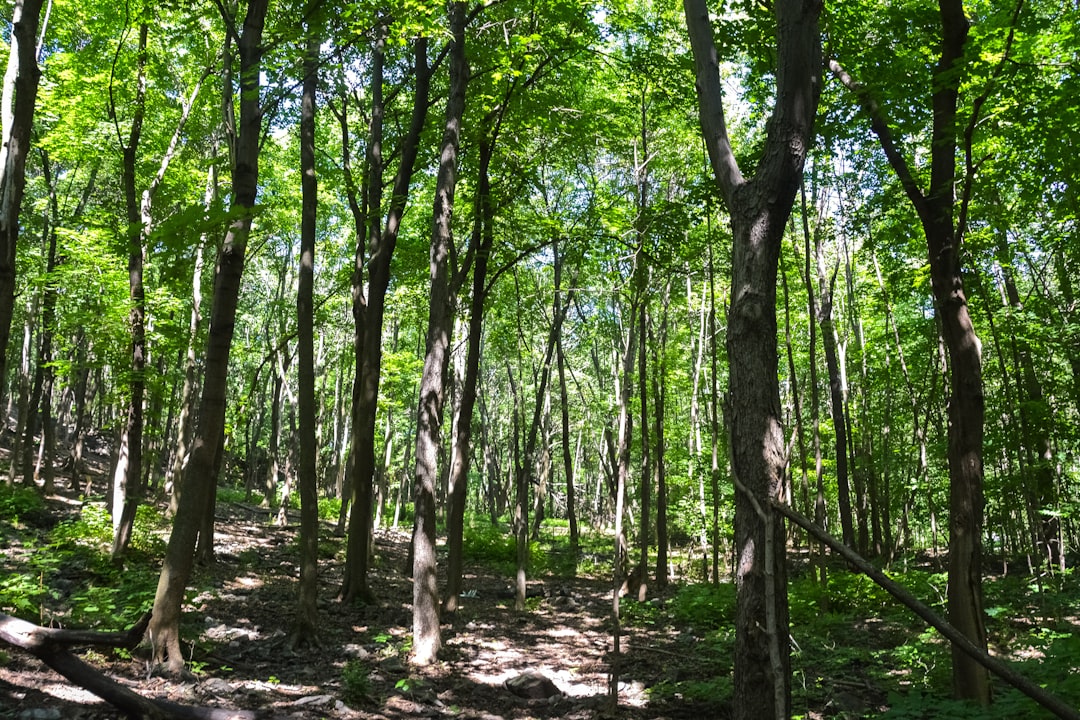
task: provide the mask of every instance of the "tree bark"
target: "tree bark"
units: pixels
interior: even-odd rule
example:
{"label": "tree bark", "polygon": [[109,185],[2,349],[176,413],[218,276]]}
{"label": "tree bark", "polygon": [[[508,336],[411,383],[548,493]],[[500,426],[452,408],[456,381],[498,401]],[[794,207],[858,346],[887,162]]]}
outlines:
{"label": "tree bark", "polygon": [[728,408],[732,470],[736,486],[735,541],[737,590],[734,695],[735,718],[789,718],[791,705],[787,586],[784,524],[762,508],[782,496],[785,464],[778,381],[776,286],[780,244],[801,178],[819,94],[820,42],[818,19],[822,4],[803,0],[777,0],[774,5],[777,22],[777,98],[761,159],[752,178],[744,178],[733,155],[725,126],[717,53],[705,0],[683,1],[695,63],[700,120],[715,179],[731,215],[733,237],[731,303],[728,318],[729,393]]}
{"label": "tree bark", "polygon": [[318,81],[320,34],[313,26],[316,19],[308,22],[306,48],[303,69],[300,127],[300,155],[302,198],[300,260],[297,296],[298,407],[299,459],[297,470],[297,483],[300,496],[300,572],[296,610],[289,645],[294,649],[302,645],[318,645],[318,542],[319,536],[316,419],[313,294],[317,223],[316,126],[316,94]]}
{"label": "tree bark", "polygon": [[7,351],[15,301],[16,277],[16,254],[19,232],[19,218],[25,186],[25,164],[29,150],[35,104],[41,72],[37,62],[36,39],[43,0],[16,0],[12,20],[10,40],[10,54],[2,91],[2,118],[0,156],[0,387],[7,376]]}
{"label": "tree bark", "polygon": [[269,0],[250,0],[238,46],[240,57],[240,124],[233,171],[232,216],[218,259],[205,364],[205,377],[200,405],[199,420],[189,463],[185,473],[184,487],[168,544],[156,593],[150,630],[154,645],[154,662],[166,662],[169,672],[177,673],[183,669],[184,660],[180,647],[179,622],[184,593],[191,574],[201,518],[214,491],[214,462],[223,438],[228,365],[247,240],[251,226],[258,186],[258,164],[262,122],[259,87],[263,26]]}
{"label": "tree bark", "polygon": [[[382,108],[383,54],[386,40],[384,27],[376,43],[372,75],[372,104],[367,176],[368,188],[366,219],[371,229],[358,237],[354,286],[354,318],[358,325],[356,348],[357,353],[352,444],[355,458],[345,576],[340,596],[345,602],[374,600],[366,580],[369,564],[372,503],[372,486],[375,469],[375,427],[382,354],[381,343],[386,291],[390,281],[390,264],[408,197],[422,132],[426,121],[430,83],[426,38],[418,38],[413,45],[415,49],[413,110],[409,128],[401,146],[399,167],[394,180],[390,204],[385,225],[380,229],[380,217],[382,201]],[[361,238],[366,236],[370,239],[367,267],[367,297],[362,295],[363,261]]]}
{"label": "tree bark", "polygon": [[[111,553],[114,562],[119,562],[125,553],[131,536],[138,503],[143,490],[141,480],[146,348],[145,325],[145,296],[143,284],[143,239],[137,194],[136,164],[145,110],[147,46],[149,25],[144,21],[140,23],[137,59],[136,93],[130,130],[126,144],[119,137],[123,158],[123,180],[128,240],[128,266],[130,306],[129,315],[131,369],[127,415],[117,452],[117,461],[112,483],[113,493],[112,514],[114,538]],[[111,115],[116,116],[116,108],[111,106]]]}
{"label": "tree bark", "polygon": [[[983,442],[985,403],[982,379],[981,344],[972,324],[963,282],[959,248],[964,232],[965,205],[959,208],[960,223],[953,218],[957,210],[955,199],[958,95],[963,74],[961,65],[969,28],[962,0],[939,0],[942,35],[941,54],[932,74],[932,124],[930,146],[930,181],[924,194],[894,139],[882,108],[833,60],[829,69],[858,96],[885,154],[920,219],[927,242],[934,299],[942,338],[949,358],[948,459],[950,481],[949,620],[978,648],[987,649],[982,602],[981,565],[984,503],[983,490]],[[985,669],[953,644],[953,693],[957,698],[970,699],[984,705],[990,703],[990,681]],[[978,114],[969,121],[973,129]]]}
{"label": "tree bark", "polygon": [[466,507],[468,474],[471,461],[472,421],[476,403],[480,364],[488,266],[494,240],[493,213],[489,170],[494,148],[494,138],[486,133],[479,141],[478,171],[472,243],[476,248],[469,319],[468,340],[457,427],[454,439],[455,447],[449,481],[447,536],[448,555],[447,584],[443,610],[449,613],[456,612],[462,584],[464,515]]}
{"label": "tree bark", "polygon": [[438,453],[441,441],[450,340],[454,319],[450,262],[454,249],[452,225],[462,118],[464,113],[469,70],[465,53],[466,4],[454,1],[449,7],[449,26],[451,37],[449,76],[450,82],[432,215],[432,235],[429,258],[429,312],[425,358],[422,372],[418,407],[414,498],[415,502],[413,541],[413,641],[412,662],[425,666],[435,660],[442,646],[439,619],[439,601],[436,574],[436,507],[435,488],[438,477]]}

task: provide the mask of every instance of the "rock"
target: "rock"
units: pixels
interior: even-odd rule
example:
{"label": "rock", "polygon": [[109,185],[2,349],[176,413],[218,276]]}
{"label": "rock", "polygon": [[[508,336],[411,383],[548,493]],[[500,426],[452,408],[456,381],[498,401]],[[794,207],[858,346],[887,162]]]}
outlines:
{"label": "rock", "polygon": [[200,684],[200,688],[203,692],[215,695],[220,695],[231,694],[233,689],[230,683],[220,678],[210,678]]}
{"label": "rock", "polygon": [[314,695],[301,698],[291,703],[291,705],[296,706],[310,705],[319,706],[328,704],[334,701],[334,697],[330,695]]}
{"label": "rock", "polygon": [[357,644],[346,644],[343,648],[343,652],[346,656],[359,659],[365,659],[370,656],[370,652],[361,645]]}
{"label": "rock", "polygon": [[59,709],[51,708],[35,708],[21,711],[16,715],[17,720],[61,720],[63,716]]}
{"label": "rock", "polygon": [[504,683],[504,687],[510,692],[516,696],[528,699],[547,699],[563,695],[554,682],[541,673],[534,671],[529,671],[515,677],[507,679]]}

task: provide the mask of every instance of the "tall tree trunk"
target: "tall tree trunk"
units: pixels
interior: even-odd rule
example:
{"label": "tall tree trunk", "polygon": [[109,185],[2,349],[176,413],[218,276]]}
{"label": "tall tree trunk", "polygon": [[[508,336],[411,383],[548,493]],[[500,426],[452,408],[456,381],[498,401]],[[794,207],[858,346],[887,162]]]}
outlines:
{"label": "tall tree trunk", "polygon": [[668,555],[669,540],[668,535],[667,506],[668,500],[666,475],[665,442],[666,370],[666,358],[668,327],[668,312],[670,297],[670,281],[665,283],[660,323],[659,339],[654,341],[659,363],[652,376],[654,424],[654,433],[653,474],[657,492],[657,504],[656,539],[657,545],[656,580],[658,588],[663,589],[667,587],[669,578]]}
{"label": "tall tree trunk", "polygon": [[10,53],[2,91],[0,163],[0,388],[7,375],[7,351],[14,308],[16,283],[16,254],[19,232],[19,218],[25,186],[25,164],[29,150],[35,104],[41,72],[37,62],[36,40],[43,0],[16,0],[12,20],[10,40]]}
{"label": "tall tree trunk", "polygon": [[[115,472],[112,482],[113,494],[112,508],[113,532],[112,559],[118,563],[125,553],[130,539],[138,503],[143,490],[141,481],[143,420],[145,387],[146,340],[145,335],[145,297],[143,285],[143,249],[137,188],[136,165],[145,109],[148,24],[144,19],[139,26],[139,41],[137,59],[136,93],[130,131],[126,144],[119,137],[123,158],[123,179],[128,239],[128,270],[131,307],[129,313],[131,372],[129,382],[129,402],[126,419],[117,453]],[[109,111],[115,116],[117,111],[114,106]]]}
{"label": "tall tree trunk", "polygon": [[[896,143],[882,108],[832,59],[829,67],[859,98],[885,154],[920,219],[927,242],[933,293],[942,337],[949,359],[948,458],[950,485],[950,524],[948,601],[950,622],[984,652],[987,646],[982,603],[981,564],[984,503],[983,490],[983,441],[985,405],[982,377],[981,344],[972,324],[964,289],[960,259],[969,186],[963,203],[957,208],[955,193],[958,140],[957,111],[959,88],[964,75],[962,61],[969,26],[962,0],[939,0],[942,35],[941,54],[931,76],[933,120],[930,141],[930,180],[925,194]],[[986,704],[990,701],[990,680],[985,669],[954,645],[952,651],[954,696]],[[977,106],[969,121],[966,138],[969,147],[979,115]]]}
{"label": "tall tree trunk", "polygon": [[200,529],[200,515],[205,512],[214,491],[214,465],[222,440],[224,427],[228,364],[245,253],[258,187],[258,162],[262,123],[259,87],[263,25],[269,0],[250,0],[238,44],[240,59],[240,121],[233,178],[231,215],[235,218],[229,225],[218,259],[205,364],[205,373],[198,424],[193,443],[192,454],[185,473],[184,488],[174,521],[157,589],[149,631],[154,643],[154,662],[167,662],[168,671],[179,674],[185,661],[180,648],[179,619],[184,594],[192,569],[196,542]]}
{"label": "tall tree trunk", "polygon": [[[1011,339],[1020,373],[1020,381],[1017,385],[1020,396],[1019,409],[1024,441],[1022,450],[1027,456],[1030,479],[1025,494],[1030,500],[1032,514],[1036,519],[1039,554],[1051,570],[1060,566],[1063,561],[1060,544],[1060,517],[1057,512],[1057,493],[1053,453],[1053,441],[1051,429],[1051,413],[1037,371],[1029,342],[1012,329]],[[998,231],[998,254],[1007,304],[1013,313],[1022,313],[1023,306],[1014,276],[1012,251],[1004,231]]]}
{"label": "tall tree trunk", "polygon": [[830,275],[827,269],[819,232],[814,232],[814,241],[818,283],[816,320],[820,329],[830,390],[830,405],[835,441],[834,445],[839,509],[843,542],[852,549],[857,548],[851,501],[851,492],[848,469],[848,426],[846,408],[845,387],[837,351],[837,335],[832,313],[834,288],[839,265],[835,265]]}
{"label": "tall tree trunk", "polygon": [[818,18],[822,4],[803,0],[778,0],[773,4],[777,21],[776,106],[768,123],[765,147],[753,178],[745,179],[737,165],[727,136],[716,47],[705,0],[683,0],[695,64],[700,120],[715,179],[729,210],[733,234],[731,299],[727,338],[729,369],[728,410],[733,480],[736,485],[735,546],[737,587],[734,705],[736,719],[788,718],[791,711],[789,629],[784,525],[769,509],[771,502],[782,498],[785,462],[778,381],[776,302],[777,266],[781,241],[801,178],[820,89],[818,80],[821,57]]}
{"label": "tall tree trunk", "polygon": [[43,290],[38,372],[41,378],[41,423],[42,431],[41,450],[35,478],[40,475],[43,481],[43,492],[48,495],[54,493],[54,478],[53,459],[55,443],[52,398],[55,375],[52,350],[58,290],[54,275],[60,261],[58,257],[56,225],[59,221],[59,211],[54,180],[47,153],[42,152],[43,171],[49,190],[49,215],[45,222],[46,254],[47,258],[46,271],[47,281]]}
{"label": "tall tree trunk", "polygon": [[[370,226],[369,231],[359,232],[354,279],[354,318],[357,323],[356,366],[352,446],[355,457],[345,575],[340,595],[344,602],[373,599],[367,581],[369,563],[372,504],[372,486],[375,468],[375,427],[382,354],[381,344],[386,292],[390,278],[390,264],[408,197],[423,128],[426,121],[431,72],[428,66],[426,38],[419,38],[414,42],[415,54],[413,108],[409,129],[401,145],[399,166],[395,177],[385,227],[380,220],[382,201],[382,93],[385,28],[381,28],[374,53],[372,76],[372,99],[370,139],[368,144],[366,218],[361,215],[356,224]],[[362,237],[369,237],[367,297],[362,294],[363,262]]]}
{"label": "tall tree trunk", "polygon": [[[562,439],[562,457],[566,486],[570,549],[576,563],[579,544],[579,532],[576,505],[576,494],[573,459],[571,455],[570,443],[569,406],[570,402],[567,392],[565,367],[566,363],[563,342],[563,336],[561,332],[556,341],[556,356],[560,390],[560,416]],[[555,314],[561,314],[562,298],[562,258],[559,252],[558,240],[553,244],[554,274],[554,304]]]}
{"label": "tall tree trunk", "polygon": [[293,649],[303,645],[317,645],[318,615],[318,541],[319,537],[316,420],[313,296],[318,203],[315,155],[316,151],[316,94],[318,82],[320,33],[312,26],[320,20],[315,19],[308,22],[302,86],[300,128],[300,158],[302,193],[301,240],[297,296],[298,409],[299,423],[297,482],[300,496],[300,570],[297,603],[289,645]]}
{"label": "tall tree trunk", "polygon": [[457,178],[458,153],[469,72],[465,51],[466,3],[454,1],[449,8],[449,27],[452,38],[449,72],[450,82],[432,215],[432,235],[429,258],[430,288],[426,351],[420,386],[420,400],[418,404],[414,498],[415,502],[413,541],[413,662],[422,666],[433,662],[441,648],[435,545],[436,527],[435,488],[438,477],[437,464],[443,418],[450,340],[454,319],[450,262],[454,251],[452,219]]}

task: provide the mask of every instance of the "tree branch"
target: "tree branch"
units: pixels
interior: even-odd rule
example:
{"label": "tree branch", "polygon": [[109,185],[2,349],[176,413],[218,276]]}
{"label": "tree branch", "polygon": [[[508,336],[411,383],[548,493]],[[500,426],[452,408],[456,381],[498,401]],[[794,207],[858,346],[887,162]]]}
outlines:
{"label": "tree branch", "polygon": [[1045,709],[1066,720],[1080,720],[1080,712],[1069,706],[1060,699],[1029,680],[1004,662],[988,654],[973,643],[956,628],[915,597],[911,592],[891,579],[851,549],[824,531],[804,516],[781,502],[771,500],[772,507],[804,530],[815,539],[824,544],[841,556],[953,643],[958,648],[971,657],[988,670],[1031,698]]}

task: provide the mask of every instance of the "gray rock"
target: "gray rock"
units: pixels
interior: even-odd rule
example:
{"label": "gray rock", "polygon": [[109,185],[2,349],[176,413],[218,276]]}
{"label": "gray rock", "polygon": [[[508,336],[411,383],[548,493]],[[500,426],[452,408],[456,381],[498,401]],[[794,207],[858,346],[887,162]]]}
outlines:
{"label": "gray rock", "polygon": [[59,709],[53,708],[35,708],[21,711],[16,715],[17,720],[62,720],[63,715]]}
{"label": "gray rock", "polygon": [[504,687],[510,692],[516,696],[528,699],[547,699],[560,696],[562,693],[554,682],[541,673],[534,671],[528,671],[515,677],[507,679],[504,683]]}

